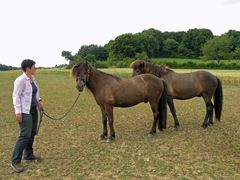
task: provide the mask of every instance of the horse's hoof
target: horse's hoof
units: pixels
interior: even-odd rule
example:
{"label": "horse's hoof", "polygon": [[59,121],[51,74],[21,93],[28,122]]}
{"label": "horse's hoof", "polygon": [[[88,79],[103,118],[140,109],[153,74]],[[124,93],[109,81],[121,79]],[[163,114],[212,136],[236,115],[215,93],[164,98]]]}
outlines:
{"label": "horse's hoof", "polygon": [[149,134],[148,132],[148,137],[152,137],[157,133],[150,132]]}
{"label": "horse's hoof", "polygon": [[153,134],[150,134],[149,132],[148,137],[153,137]]}
{"label": "horse's hoof", "polygon": [[154,134],[163,133],[165,132],[162,130],[158,130],[160,131],[156,131],[158,132]]}
{"label": "horse's hoof", "polygon": [[99,140],[106,140],[107,138],[107,136],[101,135],[99,138]]}
{"label": "horse's hoof", "polygon": [[207,127],[207,125],[202,125],[200,128],[200,129],[205,130]]}
{"label": "horse's hoof", "polygon": [[176,127],[173,127],[172,130],[174,131],[176,131],[180,128]]}
{"label": "horse's hoof", "polygon": [[111,139],[107,139],[106,142],[108,143],[112,143],[112,140]]}
{"label": "horse's hoof", "polygon": [[106,142],[108,143],[112,143],[114,140],[114,138],[107,138]]}
{"label": "horse's hoof", "polygon": [[214,124],[215,123],[212,122],[208,123],[208,126],[213,126]]}

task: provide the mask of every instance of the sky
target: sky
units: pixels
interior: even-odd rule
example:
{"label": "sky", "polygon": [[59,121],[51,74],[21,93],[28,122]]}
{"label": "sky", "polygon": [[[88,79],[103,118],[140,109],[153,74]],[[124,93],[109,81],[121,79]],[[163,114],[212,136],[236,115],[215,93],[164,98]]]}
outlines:
{"label": "sky", "polygon": [[193,28],[206,28],[212,30],[214,35],[220,35],[231,29],[240,31],[240,0],[141,0],[0,0],[0,64],[11,65],[19,68],[23,59],[33,59],[36,63],[36,67],[52,67],[56,65],[69,63],[60,55],[63,50],[71,51],[73,55],[78,52],[81,46],[93,44],[104,45],[118,36],[125,33],[134,33],[141,32],[146,29],[153,28],[162,31],[186,31]]}

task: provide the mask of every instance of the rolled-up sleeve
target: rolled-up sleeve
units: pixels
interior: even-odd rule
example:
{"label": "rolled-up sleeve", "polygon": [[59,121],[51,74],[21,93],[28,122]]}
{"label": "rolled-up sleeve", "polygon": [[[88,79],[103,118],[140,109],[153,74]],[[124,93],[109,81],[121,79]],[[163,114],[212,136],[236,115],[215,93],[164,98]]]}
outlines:
{"label": "rolled-up sleeve", "polygon": [[24,86],[24,82],[21,81],[21,79],[16,79],[14,82],[13,98],[13,103],[15,111],[15,114],[19,114],[22,113],[21,100],[22,90],[23,92]]}

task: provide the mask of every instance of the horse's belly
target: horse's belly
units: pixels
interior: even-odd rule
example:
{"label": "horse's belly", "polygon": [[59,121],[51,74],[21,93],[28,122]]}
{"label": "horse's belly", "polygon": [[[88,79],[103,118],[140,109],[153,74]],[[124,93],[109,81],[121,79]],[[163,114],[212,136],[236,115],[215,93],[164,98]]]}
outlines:
{"label": "horse's belly", "polygon": [[136,98],[138,99],[133,98],[129,97],[131,98],[121,98],[116,101],[114,105],[116,107],[129,107],[134,106],[142,102],[146,102],[149,100],[142,98]]}
{"label": "horse's belly", "polygon": [[176,92],[172,93],[172,98],[174,99],[178,99],[182,100],[189,99],[193,98],[197,96],[197,97],[201,97],[201,93],[197,91],[191,91],[193,92],[187,91],[183,92]]}

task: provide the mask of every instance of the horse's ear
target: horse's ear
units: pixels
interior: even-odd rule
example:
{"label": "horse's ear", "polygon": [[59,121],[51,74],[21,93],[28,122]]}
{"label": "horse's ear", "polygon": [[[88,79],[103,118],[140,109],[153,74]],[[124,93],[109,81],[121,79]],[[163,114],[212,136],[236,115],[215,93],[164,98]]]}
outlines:
{"label": "horse's ear", "polygon": [[145,64],[144,62],[141,62],[139,66],[141,68],[143,68]]}

